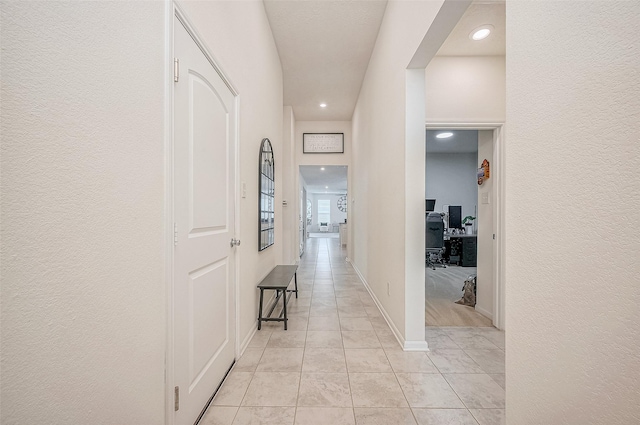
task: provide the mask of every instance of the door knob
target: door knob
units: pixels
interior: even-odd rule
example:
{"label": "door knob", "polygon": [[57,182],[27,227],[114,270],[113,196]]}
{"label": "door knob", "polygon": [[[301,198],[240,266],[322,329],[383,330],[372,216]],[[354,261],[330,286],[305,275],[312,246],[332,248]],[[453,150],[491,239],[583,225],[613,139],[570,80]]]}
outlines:
{"label": "door knob", "polygon": [[238,246],[240,246],[241,242],[239,239],[236,239],[232,238],[230,244],[231,247]]}

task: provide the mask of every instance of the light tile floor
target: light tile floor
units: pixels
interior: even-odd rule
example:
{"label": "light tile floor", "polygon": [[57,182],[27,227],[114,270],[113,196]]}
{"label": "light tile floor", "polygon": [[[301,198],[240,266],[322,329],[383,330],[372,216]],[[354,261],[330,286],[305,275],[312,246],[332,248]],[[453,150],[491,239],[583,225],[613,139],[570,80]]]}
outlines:
{"label": "light tile floor", "polygon": [[292,298],[288,306],[289,330],[284,332],[282,323],[274,322],[266,323],[254,336],[242,357],[238,360],[200,423],[206,425],[440,425],[448,424],[471,425],[504,425],[504,333],[492,328],[445,328],[427,327],[425,333],[431,352],[404,352],[352,267],[345,260],[345,253],[336,239],[312,238],[309,242],[298,270],[299,299]]}

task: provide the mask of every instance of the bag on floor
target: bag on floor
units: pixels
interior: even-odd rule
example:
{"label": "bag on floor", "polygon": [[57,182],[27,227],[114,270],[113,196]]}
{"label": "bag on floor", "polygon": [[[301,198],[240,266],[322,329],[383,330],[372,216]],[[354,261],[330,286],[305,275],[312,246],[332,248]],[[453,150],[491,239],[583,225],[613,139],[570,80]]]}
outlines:
{"label": "bag on floor", "polygon": [[475,307],[476,301],[476,281],[477,275],[469,275],[465,281],[462,289],[463,293],[463,297],[455,303],[468,306]]}

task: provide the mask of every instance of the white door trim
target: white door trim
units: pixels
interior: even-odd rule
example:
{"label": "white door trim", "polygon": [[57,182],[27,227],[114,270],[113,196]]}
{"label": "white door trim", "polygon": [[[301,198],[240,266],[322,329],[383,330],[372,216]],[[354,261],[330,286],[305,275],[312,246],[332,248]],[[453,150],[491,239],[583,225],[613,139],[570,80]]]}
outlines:
{"label": "white door trim", "polygon": [[173,310],[174,260],[173,250],[174,230],[174,222],[173,205],[174,201],[173,184],[173,96],[173,64],[174,50],[173,45],[174,23],[174,4],[170,1],[165,2],[164,19],[164,84],[164,122],[165,192],[164,200],[165,238],[165,324],[166,328],[165,339],[165,399],[164,424],[170,425],[174,423],[174,415],[173,404],[174,392],[169,388],[173,383],[174,372],[173,363],[173,321],[172,314]]}
{"label": "white door trim", "polygon": [[[181,7],[174,1],[166,1],[165,6],[164,38],[165,52],[165,65],[164,69],[165,85],[164,125],[165,175],[165,200],[164,204],[165,214],[165,275],[166,285],[165,290],[166,306],[165,383],[165,425],[174,425],[174,387],[175,380],[173,344],[174,322],[173,318],[174,262],[174,225],[175,219],[173,210],[174,198],[173,188],[174,184],[173,166],[174,136],[173,131],[174,109],[173,61],[174,55],[174,16],[182,23],[207,59],[235,97],[236,122],[235,159],[235,179],[234,214],[235,218],[234,231],[236,239],[241,239],[240,228],[239,196],[240,191],[239,150],[239,126],[240,117],[239,110],[240,98],[238,90],[222,69],[202,38]],[[235,261],[235,334],[235,353],[236,359],[240,356],[239,327],[239,288],[238,279],[240,267],[239,247],[231,251]]]}
{"label": "white door trim", "polygon": [[495,164],[491,171],[496,180],[495,203],[496,237],[493,254],[493,269],[495,282],[494,295],[494,306],[492,318],[494,326],[499,329],[505,330],[505,265],[504,261],[505,255],[505,222],[504,218],[505,210],[505,191],[504,172],[505,166],[504,123],[455,123],[427,122],[425,128],[429,130],[450,129],[493,130],[493,141]]}
{"label": "white door trim", "polygon": [[233,95],[237,97],[239,93],[235,86],[218,64],[219,63],[199,34],[197,30],[186,15],[180,5],[174,2],[174,11],[175,15],[185,27],[201,50],[205,56],[228,87]]}

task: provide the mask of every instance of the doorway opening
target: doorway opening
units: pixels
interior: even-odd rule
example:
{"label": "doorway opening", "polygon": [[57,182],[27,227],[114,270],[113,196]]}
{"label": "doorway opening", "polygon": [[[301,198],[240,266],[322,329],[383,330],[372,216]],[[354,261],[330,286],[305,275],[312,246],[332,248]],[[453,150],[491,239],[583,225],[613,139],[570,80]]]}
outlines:
{"label": "doorway opening", "polygon": [[346,249],[347,243],[348,210],[347,199],[348,190],[347,185],[348,167],[341,165],[302,165],[299,167],[300,177],[299,175],[301,197],[300,202],[300,210],[305,212],[304,219],[301,214],[301,227],[300,242],[301,248],[305,245],[307,240],[314,238],[339,239],[341,248]]}
{"label": "doorway opening", "polygon": [[[478,252],[479,240],[485,247],[488,235],[493,233],[493,215],[490,208],[482,208],[478,199],[488,193],[489,179],[478,179],[479,165],[488,154],[488,161],[493,161],[491,143],[487,148],[485,140],[491,137],[491,131],[479,131],[475,129],[450,129],[426,130],[425,203],[426,224],[425,321],[426,326],[492,326],[491,318],[486,311],[474,309],[479,295],[485,305],[486,292],[492,293],[492,269],[493,260],[490,245],[489,252]],[[484,228],[478,228],[481,221]],[[482,145],[479,138],[482,132]],[[477,285],[478,279],[483,285]]]}
{"label": "doorway opening", "polygon": [[[445,246],[443,250],[444,264],[450,269],[449,261],[459,269],[454,268],[447,273],[441,273],[437,266],[435,272],[431,266],[425,273],[425,326],[494,326],[499,329],[504,329],[504,287],[503,277],[504,235],[497,230],[502,229],[504,189],[504,183],[501,178],[503,163],[502,124],[435,124],[427,126],[427,137],[442,133],[460,134],[468,130],[477,135],[477,150],[475,154],[475,168],[473,177],[469,176],[476,188],[476,205],[469,211],[474,211],[471,229],[467,236],[467,230],[447,231],[450,240],[468,238],[476,243],[460,244],[461,250],[457,252],[450,247]],[[428,309],[432,298],[437,299],[443,292],[442,288],[437,288],[438,280],[445,280],[461,270],[469,270],[453,277],[454,282],[444,282],[458,290],[458,299],[462,299],[464,295],[463,288],[469,275],[476,274],[476,287],[475,306],[456,305],[452,307],[448,301],[447,310],[457,309],[462,317],[447,318],[439,317],[435,320],[429,314],[443,314],[436,309]],[[431,177],[437,185],[438,165],[425,161],[426,165],[425,182]],[[448,206],[436,204],[435,210],[442,212],[443,222],[447,219]],[[433,191],[432,182],[425,185],[425,195],[438,193]],[[464,260],[465,253],[472,259],[475,250],[475,264]],[[427,147],[427,158],[434,154],[433,149]],[[463,210],[461,214],[462,221],[469,215]],[[479,179],[479,172],[488,174]],[[473,145],[475,141],[471,140],[467,144]],[[450,293],[449,299],[456,298]],[[440,177],[447,172],[441,172]],[[429,164],[433,165],[429,171]],[[470,146],[467,151],[473,150]]]}

